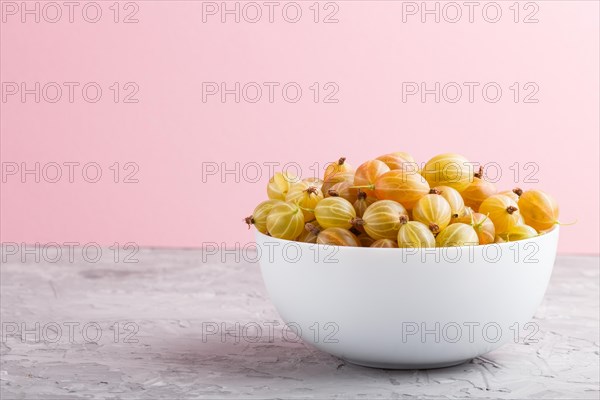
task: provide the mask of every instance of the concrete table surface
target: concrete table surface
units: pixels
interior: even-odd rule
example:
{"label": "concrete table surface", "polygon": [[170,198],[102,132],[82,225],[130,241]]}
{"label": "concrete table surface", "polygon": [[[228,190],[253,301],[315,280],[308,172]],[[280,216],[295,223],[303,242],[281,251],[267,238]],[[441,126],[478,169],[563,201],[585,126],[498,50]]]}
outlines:
{"label": "concrete table surface", "polygon": [[[124,263],[122,253],[115,264],[112,253],[95,263],[84,259],[69,260],[64,256],[56,263],[30,258],[25,262],[8,257],[0,268],[2,329],[0,381],[2,399],[144,399],[231,398],[428,398],[599,399],[599,259],[595,257],[559,257],[546,295],[533,320],[540,327],[533,341],[512,342],[484,356],[458,366],[432,370],[380,370],[351,365],[296,340],[281,329],[282,323],[267,296],[257,264],[236,261],[230,254],[223,263],[218,255],[207,256],[196,250],[167,250],[145,249],[133,256],[139,263]],[[256,325],[262,327],[262,335],[256,336]]]}

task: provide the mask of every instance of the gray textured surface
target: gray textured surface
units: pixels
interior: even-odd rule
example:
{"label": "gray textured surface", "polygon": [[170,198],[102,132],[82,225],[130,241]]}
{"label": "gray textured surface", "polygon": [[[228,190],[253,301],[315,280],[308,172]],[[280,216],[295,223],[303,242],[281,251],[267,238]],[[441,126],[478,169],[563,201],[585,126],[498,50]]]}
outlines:
{"label": "gray textured surface", "polygon": [[[535,336],[537,343],[511,343],[483,357],[455,367],[424,371],[388,371],[353,366],[298,342],[284,340],[280,328],[270,338],[265,329],[259,343],[252,343],[234,329],[235,323],[264,322],[279,319],[268,299],[257,266],[245,263],[221,263],[216,255],[203,262],[200,251],[170,250],[144,250],[137,254],[138,264],[103,262],[22,263],[11,259],[1,267],[2,332],[0,380],[2,399],[103,398],[141,399],[210,398],[523,398],[599,398],[599,278],[597,257],[559,257],[548,292],[534,319],[541,329]],[[217,334],[202,340],[202,322],[225,323],[230,330],[223,338]],[[95,340],[96,330],[91,326],[84,338],[80,329],[89,322],[99,323],[103,337]],[[69,338],[68,326],[70,322],[79,324]],[[30,332],[23,338],[20,331],[22,322]],[[127,328],[138,332],[126,341]],[[115,336],[114,323],[119,323],[120,336]],[[52,321],[63,328],[60,334]],[[38,335],[35,322],[41,323]]]}

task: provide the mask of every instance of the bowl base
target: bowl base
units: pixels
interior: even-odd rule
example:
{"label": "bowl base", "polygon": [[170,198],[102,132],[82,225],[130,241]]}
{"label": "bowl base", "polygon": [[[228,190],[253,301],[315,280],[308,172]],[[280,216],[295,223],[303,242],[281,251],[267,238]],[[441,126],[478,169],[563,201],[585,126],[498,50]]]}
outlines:
{"label": "bowl base", "polygon": [[383,363],[364,361],[360,361],[344,358],[344,360],[350,363],[366,367],[382,369],[401,369],[405,370],[412,369],[432,369],[449,367],[461,364],[467,362],[471,360],[471,358],[462,360],[446,362],[436,363],[417,363],[413,364],[391,363]]}

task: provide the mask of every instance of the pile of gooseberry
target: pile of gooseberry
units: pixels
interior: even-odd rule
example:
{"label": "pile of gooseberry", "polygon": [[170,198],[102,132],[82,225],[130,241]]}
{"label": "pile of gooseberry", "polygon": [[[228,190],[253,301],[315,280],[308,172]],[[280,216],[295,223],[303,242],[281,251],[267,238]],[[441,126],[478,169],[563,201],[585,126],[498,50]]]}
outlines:
{"label": "pile of gooseberry", "polygon": [[253,225],[261,232],[276,238],[311,243],[342,246],[402,248],[479,245],[528,239],[544,233],[558,223],[558,205],[550,195],[539,190],[524,191],[519,188],[500,192],[493,183],[484,178],[482,167],[475,171],[472,164],[462,155],[451,153],[437,155],[420,167],[408,153],[395,152],[367,161],[355,169],[343,157],[327,166],[322,178],[303,178],[279,171],[269,181],[267,188],[268,200],[261,202],[244,221],[249,225]]}

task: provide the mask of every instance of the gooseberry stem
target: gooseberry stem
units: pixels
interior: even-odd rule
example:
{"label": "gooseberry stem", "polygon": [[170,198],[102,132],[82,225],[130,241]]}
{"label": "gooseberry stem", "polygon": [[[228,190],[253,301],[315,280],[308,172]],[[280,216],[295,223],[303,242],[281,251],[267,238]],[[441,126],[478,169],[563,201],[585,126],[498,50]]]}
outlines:
{"label": "gooseberry stem", "polygon": [[480,230],[483,224],[489,217],[489,213],[487,213],[482,221],[476,224],[475,225],[473,214],[471,214],[471,224],[475,230],[476,229],[478,231]]}
{"label": "gooseberry stem", "polygon": [[362,218],[358,217],[354,217],[356,218],[352,218],[350,222],[353,226],[361,226],[365,225],[365,221]]}
{"label": "gooseberry stem", "polygon": [[474,177],[481,179],[483,178],[483,168],[484,167],[480,166],[478,172],[474,173]]}
{"label": "gooseberry stem", "polygon": [[372,190],[375,189],[375,185],[373,184],[369,185],[365,185],[351,186],[348,188],[357,189],[368,189]]}
{"label": "gooseberry stem", "polygon": [[308,187],[305,191],[310,195],[311,194],[316,194],[317,192],[317,188],[313,186]]}
{"label": "gooseberry stem", "polygon": [[481,221],[478,225],[482,226],[481,225],[489,218],[489,214],[488,212],[485,216],[484,220]]}
{"label": "gooseberry stem", "polygon": [[252,224],[254,224],[255,220],[254,222],[253,216],[249,216],[245,218],[244,219],[243,221],[248,225],[248,229],[250,229]]}
{"label": "gooseberry stem", "polygon": [[305,225],[305,229],[310,232],[314,234],[314,235],[318,235],[321,231],[314,225],[310,223],[306,223]]}

